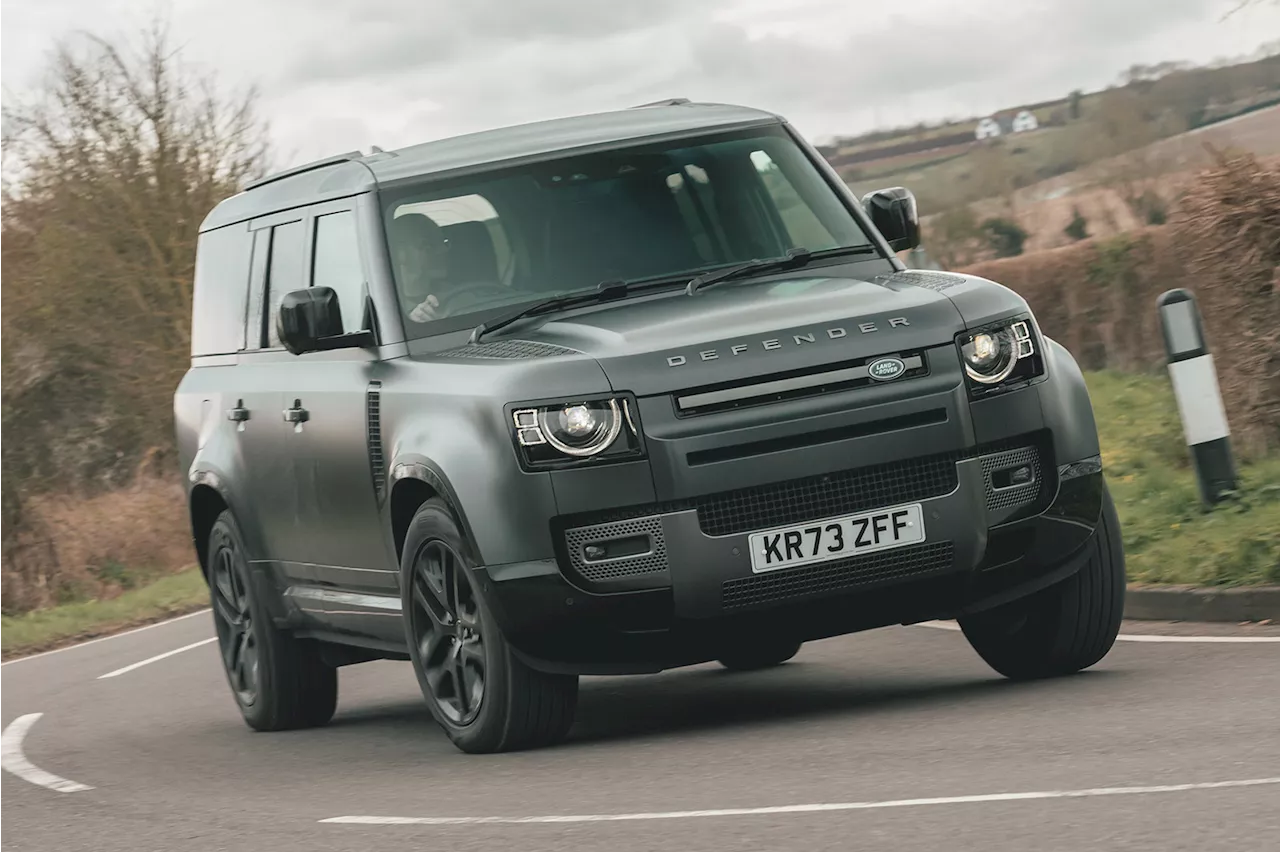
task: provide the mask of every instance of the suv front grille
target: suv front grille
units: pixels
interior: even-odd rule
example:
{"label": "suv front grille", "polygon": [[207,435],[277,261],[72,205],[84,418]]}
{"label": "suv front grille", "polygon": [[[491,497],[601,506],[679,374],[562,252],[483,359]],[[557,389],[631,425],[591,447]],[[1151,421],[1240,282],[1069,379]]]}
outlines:
{"label": "suv front grille", "polygon": [[710,495],[693,500],[702,532],[712,536],[723,536],[766,527],[790,524],[874,508],[890,504],[920,500],[948,494],[958,486],[955,454],[940,454]]}
{"label": "suv front grille", "polygon": [[827,594],[879,583],[943,572],[952,568],[954,563],[954,547],[950,541],[942,541],[878,552],[829,563],[791,569],[725,581],[722,585],[722,607],[726,610],[739,609],[820,594]]}
{"label": "suv front grille", "polygon": [[[567,529],[696,509],[700,530],[708,536],[726,536],[944,496],[958,488],[957,462],[967,459],[982,459],[991,523],[1003,523],[1034,510],[1053,492],[1051,456],[1044,434],[1031,434],[993,444],[899,461],[661,503],[624,506],[555,519],[556,535],[561,537]],[[1035,485],[1000,493],[991,488],[991,471],[1015,463],[1031,463],[1035,472]]]}

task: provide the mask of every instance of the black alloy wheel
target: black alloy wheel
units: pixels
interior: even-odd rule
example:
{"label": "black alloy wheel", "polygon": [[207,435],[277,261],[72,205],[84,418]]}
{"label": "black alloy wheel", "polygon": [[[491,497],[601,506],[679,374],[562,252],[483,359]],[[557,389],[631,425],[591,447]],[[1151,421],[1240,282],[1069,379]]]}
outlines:
{"label": "black alloy wheel", "polygon": [[493,582],[477,564],[474,545],[467,540],[450,505],[434,496],[419,506],[407,529],[401,554],[400,583],[405,640],[415,675],[433,718],[456,747],[466,753],[495,753],[548,746],[564,738],[572,724],[577,699],[578,679],[575,675],[542,671],[532,667],[514,651],[492,606]]}
{"label": "black alloy wheel", "polygon": [[413,565],[411,623],[418,661],[437,709],[449,722],[459,726],[469,725],[480,713],[485,696],[486,666],[483,617],[477,592],[459,554],[445,542],[435,539],[424,542],[416,554]]}
{"label": "black alloy wheel", "polygon": [[267,579],[250,566],[238,524],[229,511],[224,511],[215,522],[208,538],[206,565],[212,614],[224,672],[245,723],[257,731],[275,731],[314,727],[328,723],[337,709],[337,670],[323,660],[319,645],[313,640],[299,638],[274,623],[266,597],[274,593]]}
{"label": "black alloy wheel", "polygon": [[247,588],[248,582],[243,561],[238,556],[234,541],[228,536],[216,536],[210,555],[210,580],[213,615],[223,664],[231,687],[240,705],[245,708],[251,708],[257,701],[259,689],[259,648]]}

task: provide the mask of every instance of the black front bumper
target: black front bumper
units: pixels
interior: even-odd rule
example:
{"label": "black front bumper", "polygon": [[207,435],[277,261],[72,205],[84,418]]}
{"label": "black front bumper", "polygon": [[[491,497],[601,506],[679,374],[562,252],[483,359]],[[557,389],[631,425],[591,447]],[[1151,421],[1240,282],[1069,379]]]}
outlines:
{"label": "black front bumper", "polygon": [[1096,459],[1047,469],[1042,492],[1025,508],[1034,514],[991,527],[980,459],[956,461],[957,485],[949,494],[924,500],[927,541],[843,560],[754,574],[746,550],[747,532],[709,537],[700,526],[697,508],[611,521],[585,529],[598,538],[601,531],[652,532],[664,567],[632,576],[590,580],[566,558],[483,568],[497,618],[513,646],[532,664],[545,670],[603,674],[646,672],[711,660],[747,637],[765,634],[808,641],[881,626],[953,617],[1029,594],[1070,575],[1080,566],[1101,512],[1104,482]]}

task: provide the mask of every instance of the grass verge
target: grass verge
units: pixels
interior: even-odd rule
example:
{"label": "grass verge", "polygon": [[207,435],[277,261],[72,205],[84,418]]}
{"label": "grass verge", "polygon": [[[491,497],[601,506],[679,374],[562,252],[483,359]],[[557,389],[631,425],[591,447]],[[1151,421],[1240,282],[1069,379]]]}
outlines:
{"label": "grass verge", "polygon": [[0,654],[6,659],[50,649],[197,610],[208,605],[208,591],[198,567],[192,567],[167,575],[147,585],[126,591],[108,600],[94,600],[69,603],[17,615],[0,617]]}
{"label": "grass verge", "polygon": [[1280,584],[1280,453],[1253,460],[1236,459],[1240,478],[1238,494],[1208,512],[1201,507],[1194,475],[1171,388],[1164,375],[1146,376],[1101,372],[1086,375],[1098,423],[1105,475],[1115,500],[1123,532],[1129,579],[1131,583],[1224,586]]}

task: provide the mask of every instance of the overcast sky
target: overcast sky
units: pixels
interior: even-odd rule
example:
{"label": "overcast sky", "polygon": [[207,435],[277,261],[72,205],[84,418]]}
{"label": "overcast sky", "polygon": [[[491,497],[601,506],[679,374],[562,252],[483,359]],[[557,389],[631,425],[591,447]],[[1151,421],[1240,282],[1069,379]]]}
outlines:
{"label": "overcast sky", "polygon": [[780,111],[815,141],[881,126],[949,116],[959,117],[1109,84],[1130,64],[1179,59],[1201,62],[1250,52],[1280,34],[1280,4],[1266,0],[1221,22],[1236,0],[746,0],[212,0],[3,0],[2,80],[7,95],[34,85],[55,41],[83,28],[111,37],[137,29],[157,10],[166,10],[188,60],[216,71],[227,86],[257,82],[282,157],[292,162],[373,145],[388,148],[498,125],[624,106],[668,96],[742,103]]}

